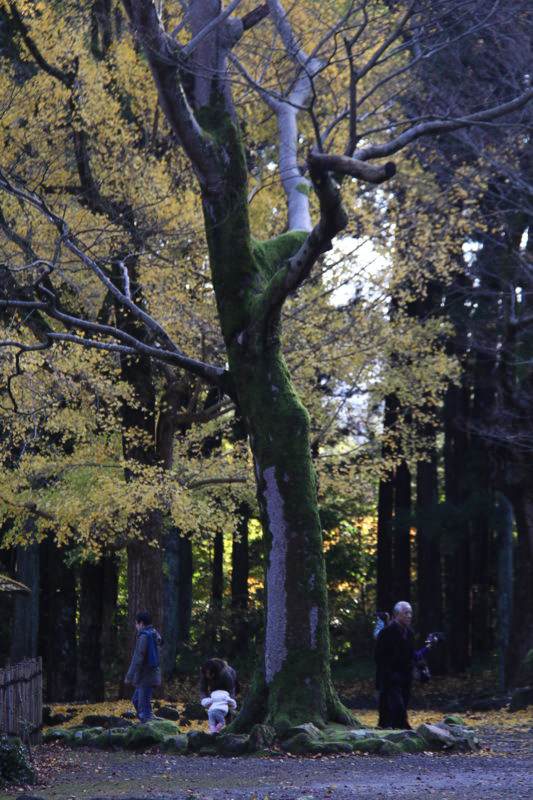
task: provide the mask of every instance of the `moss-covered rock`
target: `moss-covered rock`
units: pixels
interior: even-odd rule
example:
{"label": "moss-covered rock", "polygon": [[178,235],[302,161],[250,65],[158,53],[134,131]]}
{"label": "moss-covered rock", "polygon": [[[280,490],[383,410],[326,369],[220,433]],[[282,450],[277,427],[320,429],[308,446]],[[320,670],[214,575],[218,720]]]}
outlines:
{"label": "moss-covered rock", "polygon": [[457,715],[447,715],[443,720],[445,724],[450,725],[454,725],[465,726],[466,723],[462,717]]}
{"label": "moss-covered rock", "polygon": [[185,754],[188,750],[188,737],[183,734],[175,736],[170,736],[164,739],[163,743],[161,745],[161,750],[164,752],[176,754]]}
{"label": "moss-covered rock", "polygon": [[190,702],[185,705],[183,712],[183,717],[189,720],[205,721],[207,715],[206,713],[206,709],[202,706],[200,702]]}
{"label": "moss-covered rock", "polygon": [[0,735],[0,787],[12,783],[33,783],[35,780],[35,774],[28,760],[27,753],[20,739]]}
{"label": "moss-covered rock", "polygon": [[427,743],[428,749],[437,750],[453,748],[454,742],[454,738],[450,730],[445,725],[441,726],[427,723],[423,723],[416,728],[416,733]]}
{"label": "moss-covered rock", "polygon": [[217,753],[226,756],[233,756],[242,755],[249,752],[249,735],[240,734],[242,735],[229,733],[215,737],[214,736],[215,742],[214,742]]}
{"label": "moss-covered rock", "polygon": [[42,738],[43,743],[46,743],[54,741],[59,741],[68,742],[72,734],[68,729],[58,728],[53,728],[44,732]]}
{"label": "moss-covered rock", "polygon": [[[454,738],[453,749],[462,752],[474,751],[479,749],[480,745],[479,741],[473,729],[464,726],[452,725],[447,725],[446,727]],[[444,727],[444,723],[440,723],[438,727]]]}
{"label": "moss-covered rock", "polygon": [[89,728],[83,728],[71,729],[70,736],[66,741],[68,744],[75,745],[89,745],[93,744],[95,740],[105,732],[103,727],[93,727]]}
{"label": "moss-covered rock", "polygon": [[381,747],[379,751],[380,755],[399,755],[404,752],[402,744],[393,742],[389,740],[385,739],[381,742]]}
{"label": "moss-covered rock", "polygon": [[320,729],[316,727],[313,723],[307,722],[290,728],[285,731],[282,736],[283,739],[290,739],[301,734],[305,734],[310,739],[316,741],[320,740],[322,737],[322,733]]}
{"label": "moss-covered rock", "polygon": [[352,749],[356,752],[377,753],[381,752],[381,750],[383,743],[383,739],[376,737],[369,737],[367,738],[353,741],[352,745]]}
{"label": "moss-covered rock", "polygon": [[193,752],[199,752],[203,748],[209,748],[214,747],[213,740],[213,736],[202,731],[192,731],[187,733],[188,745],[189,750]]}
{"label": "moss-covered rock", "polygon": [[325,755],[330,754],[350,753],[353,752],[353,744],[348,741],[338,740],[340,741],[323,741],[311,742],[307,752],[318,754],[320,753]]}
{"label": "moss-covered rock", "polygon": [[376,732],[371,730],[365,729],[358,730],[354,729],[350,729],[347,733],[347,738],[349,741],[356,742],[362,741],[366,739],[372,738],[376,738]]}
{"label": "moss-covered rock", "polygon": [[89,727],[101,727],[105,729],[130,727],[133,723],[132,721],[121,716],[98,714],[91,714],[85,716],[83,719],[83,725]]}
{"label": "moss-covered rock", "polygon": [[168,705],[164,705],[159,708],[157,712],[157,716],[163,719],[174,721],[178,721],[181,715],[178,709],[172,706]]}
{"label": "moss-covered rock", "polygon": [[284,751],[296,754],[303,754],[316,751],[312,746],[320,744],[324,742],[311,736],[306,732],[303,731],[291,737],[282,741],[281,746]]}
{"label": "moss-covered rock", "polygon": [[99,735],[88,740],[88,744],[104,749],[124,749],[127,745],[127,740],[128,732],[122,728],[114,728],[104,731]]}
{"label": "moss-covered rock", "polygon": [[526,686],[515,690],[512,695],[508,710],[512,713],[516,711],[525,709],[533,705],[533,686]]}
{"label": "moss-covered rock", "polygon": [[261,724],[255,724],[251,731],[249,738],[249,752],[254,752],[263,751],[271,747],[276,737],[275,729],[270,726]]}
{"label": "moss-covered rock", "polygon": [[168,736],[177,735],[180,733],[179,727],[173,722],[166,720],[152,720],[152,721],[132,727],[127,729],[125,739],[125,745],[127,749],[141,749],[162,743]]}
{"label": "moss-covered rock", "polygon": [[52,727],[59,727],[73,719],[75,713],[61,712],[57,712],[55,713],[49,713],[45,720],[43,714],[43,722],[48,725]]}
{"label": "moss-covered rock", "polygon": [[391,742],[396,745],[405,753],[418,753],[427,749],[426,743],[423,739],[416,735],[395,741],[397,742]]}

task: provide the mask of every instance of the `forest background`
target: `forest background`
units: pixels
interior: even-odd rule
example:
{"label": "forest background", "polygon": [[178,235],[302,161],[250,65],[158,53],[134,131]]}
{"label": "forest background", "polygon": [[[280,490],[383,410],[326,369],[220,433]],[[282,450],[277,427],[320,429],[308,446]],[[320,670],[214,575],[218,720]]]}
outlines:
{"label": "forest background", "polygon": [[[435,657],[434,669],[465,673],[475,662],[494,665],[502,686],[521,680],[533,641],[532,574],[531,389],[531,93],[529,87],[531,9],[519,2],[357,2],[303,3],[286,10],[276,2],[209,7],[213,27],[205,34],[207,4],[146,3],[4,0],[0,7],[1,106],[0,243],[2,414],[0,425],[2,566],[33,589],[31,596],[2,601],[0,658],[5,661],[43,654],[48,700],[98,700],[119,690],[135,611],[148,606],[165,635],[165,677],[192,672],[207,655],[222,655],[250,675],[264,640],[265,571],[273,551],[265,552],[244,397],[219,379],[232,358],[213,264],[213,230],[205,229],[194,161],[173,126],[155,59],[135,14],[152,9],[180,54],[180,82],[207,130],[213,124],[199,102],[200,84],[221,76],[205,54],[237,20],[240,34],[226,52],[224,66],[243,140],[253,253],[256,262],[287,261],[327,204],[311,151],[324,155],[346,148],[344,158],[426,126],[397,145],[395,171],[327,162],[338,181],[347,217],[332,247],[320,244],[318,265],[283,290],[283,352],[295,389],[306,407],[326,566],[333,669],[359,671],[371,655],[373,614],[400,599],[413,601],[419,633],[444,630],[447,644]],[[156,354],[163,341],[179,343],[178,363]],[[239,261],[237,236],[226,255]]]}

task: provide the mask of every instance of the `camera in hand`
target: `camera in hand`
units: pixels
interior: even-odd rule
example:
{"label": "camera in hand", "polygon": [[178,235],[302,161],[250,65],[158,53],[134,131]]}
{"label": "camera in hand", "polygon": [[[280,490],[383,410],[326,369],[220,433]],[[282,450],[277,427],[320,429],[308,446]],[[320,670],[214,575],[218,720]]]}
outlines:
{"label": "camera in hand", "polygon": [[426,646],[430,647],[436,644],[445,640],[445,636],[444,632],[430,632],[426,638],[425,643]]}

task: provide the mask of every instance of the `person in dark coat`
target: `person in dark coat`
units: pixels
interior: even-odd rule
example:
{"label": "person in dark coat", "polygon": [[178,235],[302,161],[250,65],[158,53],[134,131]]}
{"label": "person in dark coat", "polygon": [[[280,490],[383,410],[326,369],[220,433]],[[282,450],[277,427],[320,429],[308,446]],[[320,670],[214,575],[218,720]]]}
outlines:
{"label": "person in dark coat", "polygon": [[162,642],[161,637],[151,623],[151,615],[145,611],[137,613],[135,626],[137,633],[135,646],[130,665],[125,678],[125,683],[133,685],[135,689],[132,699],[138,718],[143,723],[154,718],[151,705],[153,687],[161,685],[161,675],[159,653],[159,648]]}
{"label": "person in dark coat", "polygon": [[236,695],[240,691],[236,670],[228,664],[225,660],[218,658],[210,658],[202,665],[200,675],[200,695],[201,699],[208,698],[212,691],[220,690],[224,690],[228,692],[231,698],[235,699]]}
{"label": "person in dark coat", "polygon": [[408,721],[407,710],[410,697],[414,664],[419,654],[415,649],[414,636],[411,626],[412,616],[412,609],[409,603],[402,601],[395,605],[391,622],[382,629],[377,637],[375,650],[376,672],[376,686],[379,693],[379,716],[378,727],[383,728],[412,729]]}

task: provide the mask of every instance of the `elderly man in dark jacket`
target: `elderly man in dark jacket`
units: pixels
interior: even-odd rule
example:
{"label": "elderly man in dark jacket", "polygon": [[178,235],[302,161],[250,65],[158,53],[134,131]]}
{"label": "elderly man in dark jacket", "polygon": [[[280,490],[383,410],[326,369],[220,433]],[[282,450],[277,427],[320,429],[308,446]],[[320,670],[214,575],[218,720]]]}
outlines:
{"label": "elderly man in dark jacket", "polygon": [[382,629],[377,638],[375,651],[376,669],[376,684],[379,694],[379,728],[389,728],[410,729],[407,712],[411,689],[414,664],[419,654],[415,650],[414,635],[410,626],[412,618],[412,609],[409,603],[402,601],[395,605],[392,622]]}
{"label": "elderly man in dark jacket", "polygon": [[136,627],[137,635],[136,642],[130,665],[125,678],[125,683],[133,685],[135,689],[132,700],[140,721],[144,723],[154,718],[151,705],[153,687],[161,685],[161,674],[159,658],[159,649],[162,639],[151,623],[151,615],[147,612],[139,612],[136,617]]}

